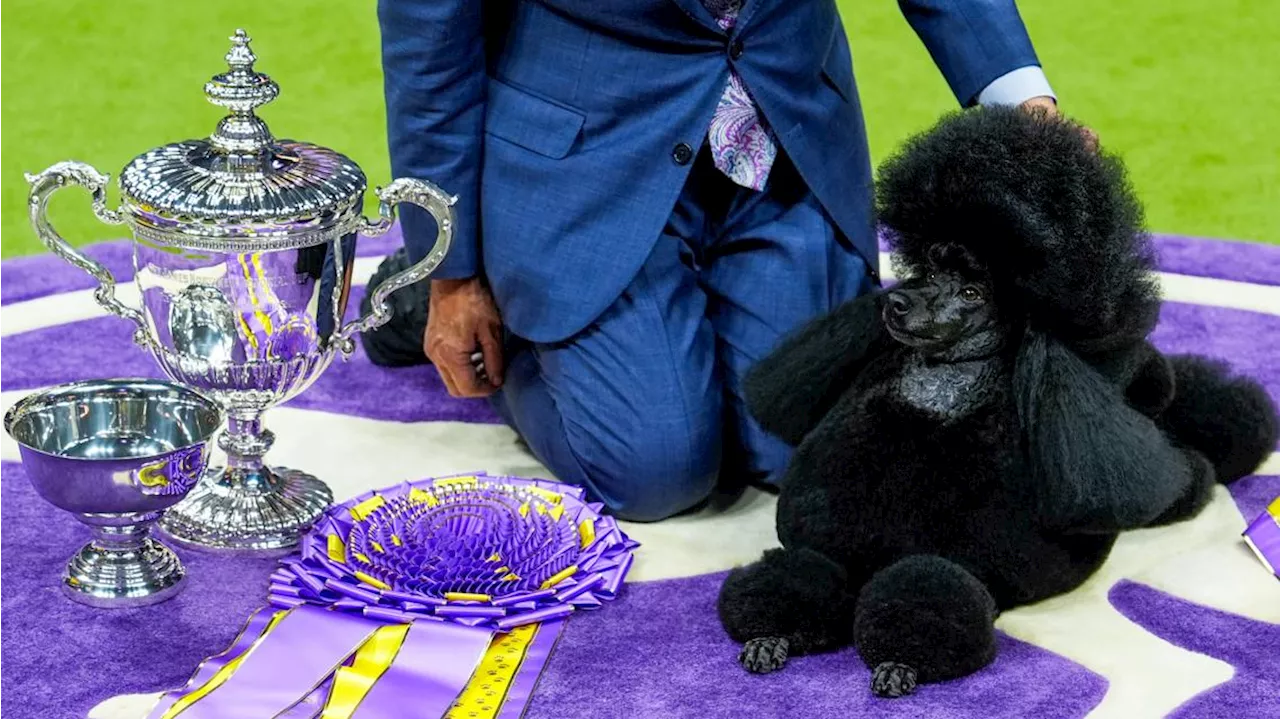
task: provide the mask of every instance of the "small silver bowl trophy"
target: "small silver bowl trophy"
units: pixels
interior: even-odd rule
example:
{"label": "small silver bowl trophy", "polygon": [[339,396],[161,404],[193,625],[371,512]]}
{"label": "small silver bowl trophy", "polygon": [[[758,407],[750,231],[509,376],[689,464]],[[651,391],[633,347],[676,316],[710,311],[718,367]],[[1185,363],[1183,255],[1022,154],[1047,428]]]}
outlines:
{"label": "small silver bowl trophy", "polygon": [[[254,110],[276,98],[280,88],[270,77],[256,71],[248,36],[237,29],[226,60],[230,68],[204,84],[207,100],[230,111],[209,138],[165,145],[138,156],[123,169],[118,182],[123,206],[114,210],[106,206],[108,176],[81,162],[62,162],[28,177],[30,220],[47,248],[100,281],[94,299],[109,312],[135,323],[134,341],[151,353],[169,380],[216,403],[227,423],[217,443],[227,454],[226,467],[210,467],[184,497],[170,508],[138,491],[133,506],[113,505],[111,512],[163,512],[158,527],[176,543],[194,549],[268,555],[288,554],[333,499],[331,488],[315,477],[297,469],[268,466],[263,460],[274,438],[262,425],[263,412],[304,392],[339,354],[350,356],[356,333],[379,327],[391,318],[387,296],[430,275],[445,257],[453,235],[455,198],[425,180],[402,178],[377,191],[380,218],[372,222],[361,215],[367,180],[357,164],[338,152],[309,143],[275,138]],[[375,288],[369,315],[344,325],[357,235],[378,236],[390,230],[400,203],[414,204],[434,216],[439,231],[434,246],[424,259]],[[135,280],[142,306],[132,309],[115,297],[115,280],[107,269],[67,243],[50,224],[45,209],[53,192],[73,184],[91,192],[93,213],[104,223],[126,225],[132,230]],[[108,448],[169,442],[167,438],[199,435],[195,430],[157,423],[124,426],[135,439],[120,443],[110,433],[82,438],[97,450],[81,457],[28,431],[18,419],[9,431],[19,442],[36,488],[49,485],[47,457],[110,465],[122,459]],[[82,431],[83,421],[60,409],[35,422],[55,435]],[[102,514],[87,497],[51,500],[56,506],[92,516]],[[91,382],[76,390],[93,413],[95,390],[110,393],[102,382]],[[94,492],[83,485],[66,481],[67,494]],[[147,560],[139,553],[137,571],[142,576]],[[122,450],[127,461],[145,459]]]}
{"label": "small silver bowl trophy", "polygon": [[70,560],[63,575],[63,591],[76,601],[97,606],[135,606],[162,601],[179,592],[186,574],[176,554],[147,535],[160,513],[181,501],[196,484],[208,464],[209,442],[223,419],[220,409],[213,401],[174,383],[152,380],[105,380],[81,382],[47,389],[19,400],[4,416],[5,430],[17,441],[24,468],[37,493],[49,503],[71,513],[93,529],[94,538]]}

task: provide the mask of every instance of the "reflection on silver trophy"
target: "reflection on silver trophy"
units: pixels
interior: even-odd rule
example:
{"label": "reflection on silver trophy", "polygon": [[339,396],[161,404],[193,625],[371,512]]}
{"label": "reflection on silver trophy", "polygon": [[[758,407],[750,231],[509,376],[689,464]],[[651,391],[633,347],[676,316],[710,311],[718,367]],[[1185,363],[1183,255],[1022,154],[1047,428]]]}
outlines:
{"label": "reflection on silver trophy", "polygon": [[[262,412],[303,392],[325,370],[336,353],[351,354],[356,333],[376,328],[389,320],[388,295],[429,275],[446,256],[454,229],[453,198],[428,181],[400,178],[378,192],[381,218],[372,222],[361,215],[367,179],[355,162],[332,150],[304,142],[276,139],[254,111],[278,95],[277,83],[255,70],[248,37],[238,29],[226,59],[230,68],[204,85],[208,101],[230,110],[210,138],[169,144],[135,157],[120,174],[121,209],[106,208],[107,176],[80,162],[62,162],[29,177],[31,221],[46,247],[100,280],[95,299],[108,310],[137,324],[134,341],[149,350],[167,376],[217,399],[225,410],[227,425],[218,445],[228,453],[227,467],[212,468],[185,500],[166,513],[159,526],[178,543],[199,548],[269,553],[289,551],[333,498],[329,486],[303,471],[267,466],[262,461],[274,438],[261,424]],[[375,237],[389,230],[401,202],[422,207],[435,218],[439,231],[432,251],[417,264],[377,286],[369,315],[344,325],[357,233]],[[111,273],[60,238],[46,217],[46,204],[55,190],[75,184],[91,192],[94,213],[103,223],[128,225],[134,234],[135,281],[143,299],[139,311],[117,300]]]}
{"label": "reflection on silver trophy", "polygon": [[51,388],[23,398],[5,414],[5,429],[18,444],[24,469],[36,491],[44,500],[72,514],[94,530],[94,540],[79,550],[65,568],[62,586],[65,594],[77,602],[100,607],[130,607],[161,602],[180,591],[186,573],[174,552],[148,536],[150,527],[163,512],[185,498],[207,468],[210,441],[222,419],[217,403],[177,384],[155,380],[93,380]]}

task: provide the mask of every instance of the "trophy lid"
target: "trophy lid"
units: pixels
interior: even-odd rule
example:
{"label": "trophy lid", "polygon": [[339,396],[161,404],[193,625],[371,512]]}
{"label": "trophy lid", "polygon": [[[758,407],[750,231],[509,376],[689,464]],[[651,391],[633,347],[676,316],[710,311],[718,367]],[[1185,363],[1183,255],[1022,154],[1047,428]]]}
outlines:
{"label": "trophy lid", "polygon": [[244,30],[236,30],[226,59],[229,71],[216,75],[203,87],[208,101],[230,110],[209,138],[174,143],[148,151],[132,160],[120,174],[120,186],[131,224],[139,236],[157,243],[188,248],[240,252],[310,246],[352,232],[359,217],[367,180],[358,165],[340,153],[314,144],[274,138],[264,121],[255,114],[255,109],[276,99],[280,87],[268,76],[254,70],[255,57]]}

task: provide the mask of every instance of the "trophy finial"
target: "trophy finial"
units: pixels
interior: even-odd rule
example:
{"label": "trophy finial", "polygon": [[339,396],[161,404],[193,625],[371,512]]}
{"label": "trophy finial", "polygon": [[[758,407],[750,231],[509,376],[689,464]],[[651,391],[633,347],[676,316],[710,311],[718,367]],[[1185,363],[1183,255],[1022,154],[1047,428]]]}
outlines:
{"label": "trophy finial", "polygon": [[253,53],[249,45],[251,39],[243,29],[237,29],[233,36],[229,38],[233,43],[232,47],[225,57],[229,66],[233,71],[241,69],[252,71],[253,65],[257,58]]}
{"label": "trophy finial", "polygon": [[255,109],[274,100],[279,95],[279,86],[268,76],[255,70],[254,65],[257,59],[249,46],[250,38],[244,29],[237,29],[231,38],[232,46],[225,57],[229,71],[213,77],[203,88],[210,103],[229,109],[231,113],[221,121],[211,140],[215,147],[229,154],[244,155],[259,155],[269,146],[273,139],[265,123],[254,114]]}

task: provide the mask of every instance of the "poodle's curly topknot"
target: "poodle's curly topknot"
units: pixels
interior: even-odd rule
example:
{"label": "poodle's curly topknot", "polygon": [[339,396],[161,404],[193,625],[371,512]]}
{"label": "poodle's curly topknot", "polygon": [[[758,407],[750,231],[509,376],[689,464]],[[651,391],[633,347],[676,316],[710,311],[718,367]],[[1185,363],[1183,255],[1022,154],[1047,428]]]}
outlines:
{"label": "poodle's curly topknot", "polygon": [[1143,213],[1118,158],[1090,146],[1079,126],[1064,118],[1034,114],[1017,108],[991,107],[963,111],[947,116],[931,130],[915,137],[880,167],[877,180],[877,213],[901,266],[911,273],[924,269],[931,250],[948,243],[964,247],[991,273],[1002,310],[1015,310],[1031,325],[1086,353],[1105,351],[1147,335],[1157,319],[1159,304],[1152,243],[1143,226]]}

